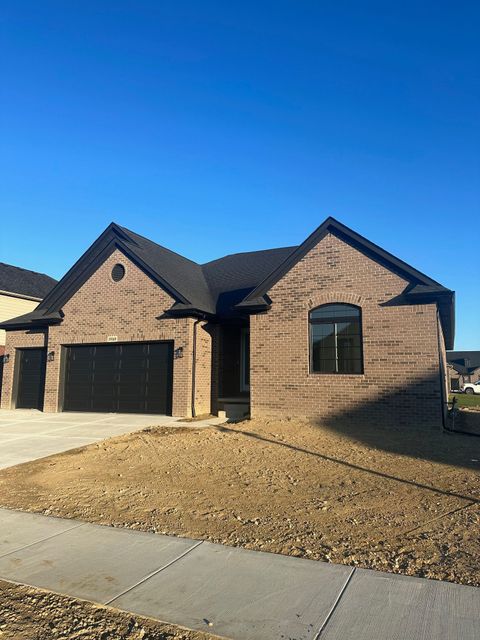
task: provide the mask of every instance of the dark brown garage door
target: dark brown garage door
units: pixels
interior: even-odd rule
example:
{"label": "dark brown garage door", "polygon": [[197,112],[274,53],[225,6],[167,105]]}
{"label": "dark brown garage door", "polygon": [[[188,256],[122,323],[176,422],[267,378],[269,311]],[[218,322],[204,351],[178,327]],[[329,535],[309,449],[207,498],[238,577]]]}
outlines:
{"label": "dark brown garage door", "polygon": [[45,378],[45,369],[46,353],[45,349],[17,349],[18,372],[16,400],[15,408],[25,408],[42,409],[43,405]]}
{"label": "dark brown garage door", "polygon": [[63,410],[68,411],[76,411],[171,414],[173,354],[172,343],[168,342],[138,343],[107,345],[73,346],[67,347]]}

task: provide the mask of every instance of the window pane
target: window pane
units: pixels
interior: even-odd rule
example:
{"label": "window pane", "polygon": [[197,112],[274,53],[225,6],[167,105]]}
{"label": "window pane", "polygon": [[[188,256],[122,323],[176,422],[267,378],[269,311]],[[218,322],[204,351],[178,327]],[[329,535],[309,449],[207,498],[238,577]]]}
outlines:
{"label": "window pane", "polygon": [[359,336],[360,332],[360,324],[358,320],[351,320],[353,321],[341,322],[337,322],[337,334],[340,336]]}
{"label": "window pane", "polygon": [[336,358],[334,323],[325,324],[311,325],[312,371],[316,372],[335,372],[335,356]]}
{"label": "window pane", "polygon": [[339,346],[343,344],[358,347],[360,346],[360,328],[357,322],[351,323],[343,323],[349,326],[342,326],[342,324],[337,324],[337,340]]}
{"label": "window pane", "polygon": [[360,309],[351,305],[339,304],[329,304],[310,311],[311,361],[312,372],[325,373],[362,373],[363,368],[360,317]]}
{"label": "window pane", "polygon": [[317,308],[311,311],[310,316],[311,320],[333,320],[337,318],[359,318],[360,314],[360,310],[356,307],[350,305],[336,304],[329,304]]}
{"label": "window pane", "polygon": [[338,368],[339,373],[361,373],[361,355],[360,332],[360,327],[359,322],[355,320],[356,321],[337,323],[337,346]]}
{"label": "window pane", "polygon": [[361,359],[356,359],[354,360],[345,360],[341,362],[339,360],[339,368],[338,373],[362,373],[362,363]]}
{"label": "window pane", "polygon": [[314,372],[319,373],[336,373],[336,363],[335,359],[329,359],[327,360],[320,360],[318,369],[314,369]]}

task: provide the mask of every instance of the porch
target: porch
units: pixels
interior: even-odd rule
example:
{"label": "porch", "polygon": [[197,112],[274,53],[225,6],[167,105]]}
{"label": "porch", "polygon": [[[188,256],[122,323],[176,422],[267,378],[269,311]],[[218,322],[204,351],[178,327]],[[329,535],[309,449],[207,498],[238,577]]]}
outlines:
{"label": "porch", "polygon": [[250,414],[250,336],[248,320],[232,320],[218,325],[217,338],[217,348],[214,357],[216,361],[214,368],[217,372],[217,380],[213,387],[215,397],[211,400],[215,412],[225,412],[226,417],[232,420],[242,419]]}

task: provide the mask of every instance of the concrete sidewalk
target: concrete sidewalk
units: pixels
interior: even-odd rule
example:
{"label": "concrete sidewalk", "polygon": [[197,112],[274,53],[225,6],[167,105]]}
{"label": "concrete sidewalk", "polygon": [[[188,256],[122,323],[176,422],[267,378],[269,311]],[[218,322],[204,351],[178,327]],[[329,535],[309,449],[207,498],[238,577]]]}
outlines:
{"label": "concrete sidewalk", "polygon": [[439,640],[477,640],[480,636],[480,589],[448,583],[395,575],[219,545],[200,541],[146,533],[0,509],[0,577],[5,579],[112,606],[130,612],[240,640],[318,640]]}

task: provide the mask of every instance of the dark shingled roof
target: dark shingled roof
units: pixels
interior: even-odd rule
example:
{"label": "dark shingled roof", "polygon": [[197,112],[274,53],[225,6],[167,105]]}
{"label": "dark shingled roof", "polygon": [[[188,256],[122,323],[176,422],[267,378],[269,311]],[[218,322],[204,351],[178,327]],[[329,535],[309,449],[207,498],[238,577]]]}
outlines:
{"label": "dark shingled roof", "polygon": [[467,374],[472,372],[478,368],[480,368],[480,351],[447,351],[447,362],[453,366],[458,373],[463,374]]}
{"label": "dark shingled roof", "polygon": [[42,299],[46,296],[56,283],[56,280],[47,275],[28,270],[4,263],[0,263],[0,291]]}
{"label": "dark shingled roof", "polygon": [[132,247],[133,252],[148,265],[178,292],[188,299],[192,306],[207,312],[215,313],[215,305],[201,266],[194,262],[122,226],[122,231],[137,245]]}
{"label": "dark shingled roof", "polygon": [[229,315],[233,312],[233,306],[239,302],[275,269],[294,251],[297,247],[288,247],[233,254],[214,260],[202,265],[203,272],[216,305],[216,312],[222,315]]}
{"label": "dark shingled roof", "polygon": [[267,310],[270,305],[268,291],[290,269],[328,232],[333,234],[400,275],[409,283],[402,295],[392,302],[396,304],[419,304],[437,302],[447,348],[453,347],[454,329],[454,293],[332,218],[327,218],[300,246],[232,254],[200,265],[128,229],[112,223],[68,272],[39,306],[35,312],[3,323],[0,327],[31,326],[36,324],[60,322],[62,306],[110,254],[117,248],[138,265],[176,300],[171,309],[158,310],[173,315],[215,316],[226,317]]}
{"label": "dark shingled roof", "polygon": [[[200,265],[124,227],[120,228],[136,244],[132,248],[133,252],[190,302],[188,307],[199,309],[212,314],[219,313],[223,315],[234,314],[232,306],[239,302],[256,286],[286,259],[296,247],[281,248],[233,254]],[[179,310],[187,309],[182,303],[175,306]]]}

